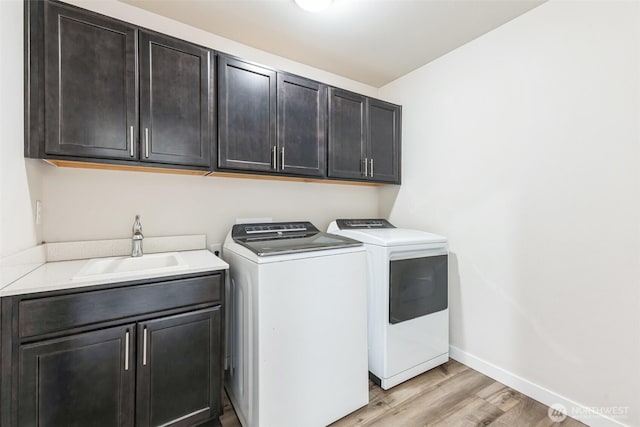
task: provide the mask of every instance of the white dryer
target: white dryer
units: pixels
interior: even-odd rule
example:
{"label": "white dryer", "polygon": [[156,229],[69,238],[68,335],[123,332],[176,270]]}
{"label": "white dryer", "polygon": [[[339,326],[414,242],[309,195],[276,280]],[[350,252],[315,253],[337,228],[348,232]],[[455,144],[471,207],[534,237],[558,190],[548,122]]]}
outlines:
{"label": "white dryer", "polygon": [[448,361],[449,353],[448,278],[448,262],[447,239],[441,236],[416,230],[397,228],[384,219],[343,219],[334,221],[329,225],[328,232],[345,236],[363,242],[368,252],[368,359],[371,378],[385,390]]}
{"label": "white dryer", "polygon": [[368,403],[366,299],[366,250],[358,241],[321,232],[309,222],[236,224],[224,242],[223,257],[230,265],[229,337],[229,363],[225,386],[242,425],[246,427],[312,427],[328,425]]}

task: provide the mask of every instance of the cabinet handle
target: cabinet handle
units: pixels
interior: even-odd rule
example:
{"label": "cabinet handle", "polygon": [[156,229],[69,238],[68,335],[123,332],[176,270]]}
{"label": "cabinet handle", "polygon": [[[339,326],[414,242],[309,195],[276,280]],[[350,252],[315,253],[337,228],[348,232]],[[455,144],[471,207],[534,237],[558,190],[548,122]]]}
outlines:
{"label": "cabinet handle", "polygon": [[126,331],[125,336],[125,358],[124,367],[125,371],[129,371],[129,345],[130,335],[129,331]]}
{"label": "cabinet handle", "polygon": [[272,169],[276,169],[277,171],[277,148],[278,147],[274,146],[272,148]]}
{"label": "cabinet handle", "polygon": [[146,366],[147,362],[147,330],[146,326],[143,330],[143,366]]}
{"label": "cabinet handle", "polygon": [[368,175],[368,160],[366,157],[364,160],[364,176],[367,177]]}
{"label": "cabinet handle", "polygon": [[133,157],[134,155],[134,126],[130,126],[130,156]]}
{"label": "cabinet handle", "polygon": [[371,159],[370,160],[370,177],[374,177],[374,162],[373,158]]}
{"label": "cabinet handle", "polygon": [[149,156],[149,129],[147,128],[145,128],[145,157],[148,158]]}
{"label": "cabinet handle", "polygon": [[284,170],[285,166],[285,149],[283,146],[281,149],[281,161],[280,170]]}

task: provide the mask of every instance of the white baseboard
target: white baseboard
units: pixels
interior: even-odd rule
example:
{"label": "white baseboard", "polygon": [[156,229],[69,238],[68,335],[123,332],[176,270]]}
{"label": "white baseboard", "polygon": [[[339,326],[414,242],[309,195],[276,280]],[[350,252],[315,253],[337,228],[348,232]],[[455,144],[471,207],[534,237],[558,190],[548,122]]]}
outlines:
{"label": "white baseboard", "polygon": [[568,411],[568,415],[592,427],[627,427],[627,425],[619,421],[596,412],[589,408],[508,371],[462,350],[454,346],[450,346],[450,357],[455,360],[499,382],[548,406],[559,404],[563,405]]}

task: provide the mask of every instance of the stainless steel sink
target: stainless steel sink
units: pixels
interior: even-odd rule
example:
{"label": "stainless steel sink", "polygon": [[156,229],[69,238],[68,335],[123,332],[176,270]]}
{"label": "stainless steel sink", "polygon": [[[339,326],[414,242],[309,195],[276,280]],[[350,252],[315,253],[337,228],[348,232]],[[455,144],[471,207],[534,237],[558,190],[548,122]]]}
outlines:
{"label": "stainless steel sink", "polygon": [[100,258],[89,260],[85,266],[71,279],[75,281],[91,279],[122,278],[146,274],[171,273],[187,269],[189,266],[177,252],[165,253],[150,254],[139,257],[120,257]]}

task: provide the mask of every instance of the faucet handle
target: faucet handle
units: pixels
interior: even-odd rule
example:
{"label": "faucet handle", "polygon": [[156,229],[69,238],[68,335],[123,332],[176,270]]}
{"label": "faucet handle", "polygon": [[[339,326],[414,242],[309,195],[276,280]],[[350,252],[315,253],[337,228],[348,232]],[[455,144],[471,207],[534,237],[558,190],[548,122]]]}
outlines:
{"label": "faucet handle", "polygon": [[138,214],[136,214],[134,223],[132,229],[133,234],[142,234],[142,226],[140,220],[140,215]]}

